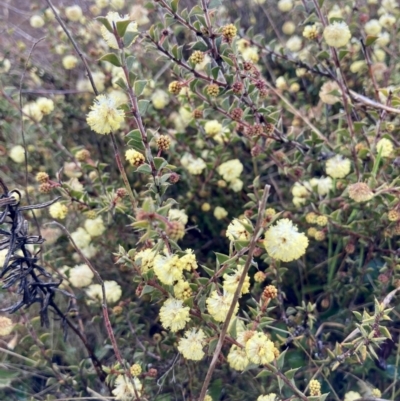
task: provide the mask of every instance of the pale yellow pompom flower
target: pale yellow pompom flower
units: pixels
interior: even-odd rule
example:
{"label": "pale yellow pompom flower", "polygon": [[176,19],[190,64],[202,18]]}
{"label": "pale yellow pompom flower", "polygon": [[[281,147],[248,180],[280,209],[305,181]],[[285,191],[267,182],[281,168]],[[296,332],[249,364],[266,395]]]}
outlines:
{"label": "pale yellow pompom flower", "polygon": [[185,255],[182,256],[179,260],[180,269],[190,271],[197,269],[198,266],[197,261],[192,249],[188,249],[185,251]]}
{"label": "pale yellow pompom flower", "polygon": [[168,285],[172,285],[176,281],[182,280],[183,275],[182,270],[179,264],[179,258],[177,255],[173,255],[167,256],[157,255],[153,262],[154,271],[157,277],[163,284]]}
{"label": "pale yellow pompom flower", "polygon": [[80,20],[83,15],[83,13],[81,7],[78,5],[72,5],[74,6],[66,7],[65,12],[65,14],[68,20],[75,22]]}
{"label": "pale yellow pompom flower", "polygon": [[209,120],[211,121],[207,121],[204,126],[204,129],[207,135],[211,137],[214,137],[221,134],[223,129],[223,126],[216,120]]}
{"label": "pale yellow pompom flower", "polygon": [[77,265],[69,270],[69,280],[71,284],[75,287],[80,288],[89,286],[93,280],[94,274],[87,264],[82,264],[81,265]]}
{"label": "pale yellow pompom flower", "polygon": [[45,22],[43,18],[39,15],[35,15],[30,18],[30,23],[31,27],[36,28],[40,28],[44,26]]}
{"label": "pale yellow pompom flower", "polygon": [[[119,301],[122,295],[122,290],[120,286],[116,281],[110,280],[105,280],[104,285],[106,297],[106,303],[115,303]],[[99,303],[103,300],[102,293],[102,289],[100,284],[92,284],[86,289],[86,293],[89,298],[85,301],[89,304],[94,303]]]}
{"label": "pale yellow pompom flower", "polygon": [[44,114],[41,109],[39,104],[36,102],[30,102],[23,106],[22,110],[24,119],[31,119],[35,121],[36,122],[40,122],[42,119]]}
{"label": "pale yellow pompom flower", "polygon": [[247,240],[250,238],[250,234],[243,225],[241,221],[240,220],[235,218],[228,226],[226,231],[226,235],[231,241],[240,240]]}
{"label": "pale yellow pompom flower", "polygon": [[124,111],[117,108],[116,100],[113,97],[101,94],[103,95],[98,95],[94,101],[94,103],[91,107],[91,111],[87,114],[87,122],[93,131],[97,132],[99,134],[107,134],[120,128],[122,122],[124,121],[125,115]]}
{"label": "pale yellow pompom flower", "polygon": [[282,12],[289,12],[293,7],[293,1],[291,0],[279,0],[277,5],[279,10]]}
{"label": "pale yellow pompom flower", "polygon": [[296,25],[291,21],[287,21],[283,24],[282,28],[282,32],[286,35],[291,35],[295,32],[296,28]]}
{"label": "pale yellow pompom flower", "polygon": [[174,298],[170,298],[166,300],[161,308],[159,313],[161,322],[164,328],[169,329],[173,332],[175,332],[184,328],[186,324],[190,319],[189,314],[190,308],[183,305],[183,301]]}
{"label": "pale yellow pompom flower", "polygon": [[148,270],[153,268],[154,260],[156,256],[156,252],[152,251],[150,247],[139,252],[135,255],[134,260],[135,262],[140,263],[141,271],[142,273],[146,273]]}
{"label": "pale yellow pompom flower", "polygon": [[206,164],[202,158],[197,158],[190,154],[191,153],[186,153],[181,157],[181,162],[182,166],[186,168],[190,174],[195,175],[200,175],[206,167]]}
{"label": "pale yellow pompom flower", "polygon": [[231,182],[237,179],[241,174],[243,170],[243,165],[240,161],[239,159],[234,159],[223,163],[219,166],[218,165],[217,171],[223,178],[226,182]]}
{"label": "pale yellow pompom flower", "polygon": [[49,212],[52,218],[63,220],[67,216],[68,210],[67,206],[59,202],[56,202],[49,207]]}
{"label": "pale yellow pompom flower", "polygon": [[91,237],[84,228],[78,226],[77,230],[70,234],[72,239],[75,243],[78,248],[84,248],[88,247],[91,241]]}
{"label": "pale yellow pompom flower", "polygon": [[[340,95],[340,89],[338,84],[334,81],[326,81],[322,86],[320,90],[319,95],[320,98],[323,103],[332,105],[341,100]],[[337,92],[337,94],[334,93]]]}
{"label": "pale yellow pompom flower", "polygon": [[[209,296],[206,301],[207,309],[211,316],[218,322],[224,322],[228,313],[228,312],[233,300],[233,294],[227,293],[220,295],[216,291],[212,291],[210,298]],[[238,308],[238,303],[236,303],[233,315],[236,315]]]}
{"label": "pale yellow pompom flower", "polygon": [[[223,286],[224,290],[228,293],[234,294],[239,283],[241,276],[243,272],[244,266],[240,266],[232,273],[234,274],[229,274],[227,273],[223,275],[223,281],[224,279]],[[250,284],[250,278],[247,273],[241,291],[241,294],[245,294],[249,292]]]}
{"label": "pale yellow pompom flower", "polygon": [[[103,24],[101,27],[101,33],[104,39],[109,47],[115,49],[119,49],[118,43],[113,33],[109,32],[107,28]],[[129,15],[120,16],[118,12],[109,12],[106,17],[112,28],[113,24],[115,24],[120,21],[125,21],[130,19]],[[130,22],[126,30],[128,32],[137,32],[137,24],[134,22]]]}
{"label": "pale yellow pompom flower", "polygon": [[192,329],[185,332],[185,337],[180,339],[178,346],[178,350],[186,359],[198,361],[202,359],[205,353],[204,354],[203,348],[205,337],[204,331],[201,329],[195,330],[197,329]]}
{"label": "pale yellow pompom flower", "polygon": [[189,283],[187,282],[188,281],[180,280],[173,287],[175,298],[182,300],[184,300],[189,299],[192,295],[192,290]]}
{"label": "pale yellow pompom flower", "polygon": [[277,395],[274,393],[270,393],[270,394],[258,396],[257,401],[277,401]]}
{"label": "pale yellow pompom flower", "polygon": [[105,230],[105,227],[101,216],[96,217],[98,218],[92,219],[87,219],[84,224],[84,227],[91,237],[94,237],[102,235]]}
{"label": "pale yellow pompom flower", "polygon": [[346,177],[350,172],[351,168],[351,162],[349,159],[344,157],[340,155],[335,155],[335,156],[331,158],[326,161],[326,172],[330,177],[339,179],[342,178]]}
{"label": "pale yellow pompom flower", "polygon": [[258,365],[263,364],[269,363],[273,361],[275,357],[274,352],[274,346],[273,342],[269,340],[265,334],[259,332],[254,334],[246,343],[245,347],[247,356],[250,361]]}
{"label": "pale yellow pompom flower", "polygon": [[20,145],[15,145],[9,152],[9,157],[16,163],[23,163],[25,160],[25,152],[24,147]]}
{"label": "pale yellow pompom flower", "polygon": [[393,155],[394,146],[392,141],[386,138],[382,138],[377,142],[376,149],[377,153],[380,153],[382,157],[389,157]]}
{"label": "pale yellow pompom flower", "polygon": [[39,97],[36,101],[36,103],[40,110],[43,115],[47,115],[51,113],[54,109],[54,104],[53,100],[43,97]]}
{"label": "pale yellow pompom flower", "polygon": [[345,396],[344,401],[355,401],[362,398],[360,394],[360,393],[354,391],[350,391],[345,394]]}
{"label": "pale yellow pompom flower", "polygon": [[309,241],[304,233],[299,233],[296,225],[289,219],[285,218],[280,220],[273,226],[269,228],[265,235],[264,246],[268,253],[272,258],[286,262],[292,261],[298,259],[305,254]]}
{"label": "pale yellow pompom flower", "polygon": [[214,210],[214,216],[217,220],[221,220],[225,218],[228,214],[228,212],[223,207],[217,206]]}
{"label": "pale yellow pompom flower", "polygon": [[351,37],[351,33],[348,26],[345,22],[334,22],[334,23],[325,27],[323,34],[325,40],[328,45],[337,48],[344,46],[348,43]]}
{"label": "pale yellow pompom flower", "polygon": [[300,37],[296,35],[293,35],[291,38],[290,37],[286,43],[286,47],[289,51],[293,52],[297,52],[301,50],[302,46],[302,41]]}
{"label": "pale yellow pompom flower", "polygon": [[119,375],[116,379],[114,384],[115,388],[112,390],[112,394],[115,396],[115,400],[128,401],[136,398],[136,394],[140,396],[142,391],[143,385],[137,377],[130,378],[125,375]]}
{"label": "pale yellow pompom flower", "polygon": [[174,209],[170,209],[168,213],[168,219],[171,221],[178,221],[185,225],[188,223],[188,216],[185,212],[184,210]]}
{"label": "pale yellow pompom flower", "polygon": [[243,371],[248,366],[250,362],[248,358],[247,357],[246,352],[244,348],[241,348],[235,345],[233,345],[230,349],[230,350],[227,356],[227,361],[230,367],[238,371]]}
{"label": "pale yellow pompom flower", "polygon": [[72,55],[68,55],[64,57],[63,56],[62,63],[63,67],[67,70],[70,70],[76,67],[78,63],[78,58]]}
{"label": "pale yellow pompom flower", "polygon": [[158,110],[160,110],[164,108],[168,105],[169,101],[169,97],[168,93],[160,89],[158,89],[152,94],[151,99],[154,108]]}
{"label": "pale yellow pompom flower", "polygon": [[372,191],[366,183],[362,183],[361,182],[350,185],[348,188],[348,191],[349,197],[358,203],[365,202],[366,202],[372,199],[374,195]]}
{"label": "pale yellow pompom flower", "polygon": [[5,336],[9,335],[12,331],[14,327],[12,320],[5,316],[0,316],[0,336]]}
{"label": "pale yellow pompom flower", "polygon": [[364,29],[368,36],[369,35],[373,36],[377,36],[381,33],[382,27],[378,20],[376,19],[371,19],[365,24]]}

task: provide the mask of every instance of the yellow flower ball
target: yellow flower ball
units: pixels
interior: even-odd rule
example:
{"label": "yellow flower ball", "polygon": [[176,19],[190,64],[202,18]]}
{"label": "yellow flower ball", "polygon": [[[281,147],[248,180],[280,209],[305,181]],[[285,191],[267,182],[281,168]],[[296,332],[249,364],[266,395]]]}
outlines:
{"label": "yellow flower ball", "polygon": [[62,64],[63,66],[66,70],[70,70],[76,67],[78,63],[78,58],[72,55],[67,55],[62,59]]}
{"label": "yellow flower ball", "polygon": [[290,220],[285,218],[280,220],[273,226],[269,228],[265,235],[264,246],[268,253],[272,258],[286,262],[292,261],[298,259],[305,254],[308,244],[308,240],[304,233],[299,233],[297,226],[293,224]]}
{"label": "yellow flower ball", "polygon": [[351,37],[351,33],[348,26],[345,22],[334,22],[334,23],[325,27],[323,34],[325,40],[328,45],[337,48],[344,46],[348,43]]}

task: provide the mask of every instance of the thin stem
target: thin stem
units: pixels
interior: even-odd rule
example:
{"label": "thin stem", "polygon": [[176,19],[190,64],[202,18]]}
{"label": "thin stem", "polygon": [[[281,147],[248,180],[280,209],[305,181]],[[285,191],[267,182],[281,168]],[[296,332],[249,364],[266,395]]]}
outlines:
{"label": "thin stem", "polygon": [[255,226],[254,233],[250,242],[249,249],[246,262],[239,282],[235,292],[226,318],[221,330],[218,342],[215,350],[200,393],[199,401],[204,401],[205,396],[219,357],[233,313],[244,283],[247,274],[250,267],[254,252],[257,245],[258,239],[261,233],[264,213],[265,208],[270,189],[270,185],[265,185],[261,200],[259,204],[257,221]]}

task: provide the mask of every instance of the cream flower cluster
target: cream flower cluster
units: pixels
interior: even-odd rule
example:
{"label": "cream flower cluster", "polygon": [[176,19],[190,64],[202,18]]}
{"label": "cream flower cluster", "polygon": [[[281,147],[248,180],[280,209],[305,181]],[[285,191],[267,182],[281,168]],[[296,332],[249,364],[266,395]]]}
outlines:
{"label": "cream flower cluster", "polygon": [[190,307],[182,305],[184,301],[173,298],[168,298],[164,303],[160,310],[159,316],[162,324],[164,328],[169,329],[173,332],[179,331],[184,328],[186,324],[190,319],[189,315]]}
{"label": "cream flower cluster", "polygon": [[49,212],[52,218],[63,220],[67,216],[68,212],[68,207],[65,205],[59,202],[55,202],[57,203],[53,203],[49,208]]}
{"label": "cream flower cluster", "polygon": [[329,191],[333,189],[333,182],[331,177],[315,177],[310,180],[302,182],[296,182],[292,188],[293,202],[296,207],[300,207],[300,206],[305,204],[307,199],[311,196],[314,190],[317,190],[318,195],[323,196],[328,195]]}
{"label": "cream flower cluster", "polygon": [[164,109],[168,104],[169,102],[169,97],[168,93],[160,89],[158,89],[152,94],[151,99],[154,108],[158,110]]}
{"label": "cream flower cluster", "polygon": [[149,247],[137,253],[134,257],[134,261],[139,264],[140,264],[142,274],[153,268],[154,264],[154,260],[156,256],[156,252],[152,251]]}
{"label": "cream flower cluster", "polygon": [[[106,299],[107,303],[115,303],[119,301],[122,295],[122,289],[120,285],[116,281],[112,280],[104,280],[104,284]],[[87,304],[97,303],[101,303],[103,298],[102,292],[102,288],[100,284],[91,284],[86,290],[87,299],[86,300]]]}
{"label": "cream flower cluster", "polygon": [[[106,27],[103,24],[101,27],[101,33],[104,39],[109,47],[115,49],[119,49],[118,43],[116,39],[114,34],[108,31]],[[112,28],[113,24],[115,24],[120,21],[125,21],[130,19],[129,15],[121,16],[116,12],[109,12],[106,17]],[[126,30],[128,32],[137,32],[137,26],[136,22],[130,22]]]}
{"label": "cream flower cluster", "polygon": [[206,164],[202,158],[197,158],[192,155],[189,153],[185,153],[181,159],[181,163],[184,168],[187,169],[190,174],[195,175],[200,175],[206,167]]}
{"label": "cream flower cluster", "polygon": [[299,233],[296,224],[295,226],[291,220],[285,218],[280,220],[273,226],[269,228],[265,235],[264,246],[268,253],[272,258],[286,262],[296,260],[305,254],[309,242],[308,239],[304,233]]}
{"label": "cream flower cluster", "polygon": [[115,400],[128,401],[136,398],[136,394],[140,396],[142,391],[143,385],[137,377],[130,378],[125,375],[119,375],[116,379],[114,384],[115,388],[112,390],[112,394],[115,396]]}
{"label": "cream flower cluster", "polygon": [[77,288],[81,288],[89,286],[93,280],[94,274],[88,265],[84,264],[80,264],[82,265],[77,265],[69,270],[69,280],[72,285],[73,286]]}
{"label": "cream flower cluster", "polygon": [[228,225],[226,232],[226,235],[230,241],[243,240],[247,240],[250,238],[250,234],[242,223],[243,222],[244,224],[245,220],[241,220],[236,218]]}
{"label": "cream flower cluster", "polygon": [[224,180],[230,183],[230,187],[236,192],[240,191],[243,186],[243,182],[239,178],[243,170],[243,165],[239,159],[233,159],[228,161],[221,164],[217,169],[218,174],[220,174]]}
{"label": "cream flower cluster", "polygon": [[[224,322],[227,316],[230,307],[233,301],[233,294],[225,292],[221,296],[217,291],[213,291],[210,297],[208,297],[206,301],[207,309],[211,316],[218,322]],[[236,315],[238,311],[238,303],[236,303],[234,310],[234,315]]]}
{"label": "cream flower cluster", "polygon": [[348,26],[345,22],[339,22],[335,21],[334,23],[329,25],[325,27],[323,34],[325,40],[328,45],[337,48],[344,46],[348,43],[351,37],[351,33]]}
{"label": "cream flower cluster", "polygon": [[185,332],[185,337],[180,339],[178,346],[179,351],[186,359],[198,361],[202,359],[205,353],[204,353],[203,349],[205,337],[206,337],[204,331],[201,329],[196,330],[194,328]]}
{"label": "cream flower cluster", "polygon": [[30,102],[24,105],[22,109],[23,118],[28,120],[30,119],[36,122],[40,122],[43,118],[43,116],[50,114],[54,109],[54,103],[51,99],[43,97],[39,97],[35,102]]}
{"label": "cream flower cluster", "polygon": [[351,170],[351,161],[347,158],[344,157],[340,155],[335,155],[335,156],[327,160],[326,163],[325,168],[326,166],[326,172],[330,177],[338,179],[346,177],[350,172]]}
{"label": "cream flower cluster", "polygon": [[188,217],[184,210],[174,209],[170,209],[168,213],[168,219],[171,221],[178,221],[182,223],[184,225],[186,225],[188,221]]}
{"label": "cream flower cluster", "polygon": [[92,243],[91,245],[92,238],[103,235],[105,228],[101,215],[93,219],[87,219],[84,223],[84,227],[79,227],[73,232],[71,234],[72,239],[85,256],[89,258],[94,257],[98,250]]}
{"label": "cream flower cluster", "polygon": [[177,255],[171,255],[165,256],[161,255],[157,255],[152,262],[153,264],[154,271],[157,277],[161,282],[166,285],[171,285],[175,282],[183,279],[183,271],[185,270],[190,271],[197,268],[197,263],[196,258],[192,250],[188,249],[182,257],[180,257]]}
{"label": "cream flower cluster", "polygon": [[[225,273],[223,276],[223,289],[224,289],[226,293],[234,294],[235,292],[243,272],[244,267],[243,265],[238,267],[234,270],[233,274]],[[249,292],[250,284],[250,278],[247,273],[241,290],[241,294],[245,294]]]}
{"label": "cream flower cluster", "polygon": [[91,111],[87,114],[87,122],[93,131],[99,134],[108,134],[113,131],[119,129],[125,117],[124,111],[118,108],[117,103],[112,96],[104,95],[103,94],[97,96],[94,103],[91,107]]}

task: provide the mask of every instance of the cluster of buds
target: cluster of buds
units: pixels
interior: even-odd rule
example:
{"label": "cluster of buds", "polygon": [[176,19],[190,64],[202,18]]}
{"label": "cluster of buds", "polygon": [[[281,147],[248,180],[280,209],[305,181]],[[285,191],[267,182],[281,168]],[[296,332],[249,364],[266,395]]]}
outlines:
{"label": "cluster of buds", "polygon": [[243,110],[239,108],[234,108],[231,113],[231,118],[236,121],[240,121],[242,118],[243,114]]}
{"label": "cluster of buds", "polygon": [[230,43],[236,36],[237,34],[237,28],[232,24],[227,24],[229,25],[225,25],[222,29],[222,35],[226,42]]}
{"label": "cluster of buds", "polygon": [[188,60],[194,64],[199,64],[203,62],[205,57],[205,53],[202,52],[197,50],[198,51],[194,51]]}
{"label": "cluster of buds", "polygon": [[86,149],[81,149],[83,150],[79,150],[75,155],[75,157],[78,161],[82,162],[85,162],[89,160],[91,155],[90,156],[90,152]]}
{"label": "cluster of buds", "polygon": [[166,229],[166,233],[169,238],[174,241],[177,241],[183,238],[185,234],[185,228],[183,224],[181,222],[177,221],[172,221],[170,222],[169,222]]}
{"label": "cluster of buds", "polygon": [[169,92],[174,95],[178,95],[183,87],[183,83],[182,83],[178,81],[174,81],[170,83],[168,89]]}
{"label": "cluster of buds", "polygon": [[276,287],[272,285],[267,285],[269,286],[266,286],[263,292],[262,297],[266,299],[274,299],[277,297],[278,293],[278,291]]}
{"label": "cluster of buds", "polygon": [[164,135],[160,135],[157,139],[156,142],[159,150],[162,151],[168,150],[170,146],[171,140],[168,136]]}
{"label": "cluster of buds", "polygon": [[219,92],[220,92],[219,87],[217,84],[211,84],[207,86],[206,91],[207,95],[213,97],[214,97],[218,96]]}
{"label": "cluster of buds", "polygon": [[51,181],[48,174],[44,172],[38,172],[36,176],[36,181],[40,183],[39,190],[39,192],[47,194],[48,193],[50,193],[53,188],[60,186],[58,183],[54,182]]}
{"label": "cluster of buds", "polygon": [[193,112],[193,115],[194,119],[199,119],[203,118],[203,110],[199,109],[195,109]]}

